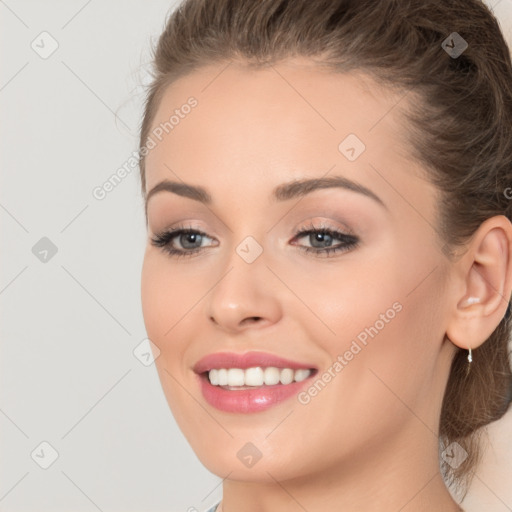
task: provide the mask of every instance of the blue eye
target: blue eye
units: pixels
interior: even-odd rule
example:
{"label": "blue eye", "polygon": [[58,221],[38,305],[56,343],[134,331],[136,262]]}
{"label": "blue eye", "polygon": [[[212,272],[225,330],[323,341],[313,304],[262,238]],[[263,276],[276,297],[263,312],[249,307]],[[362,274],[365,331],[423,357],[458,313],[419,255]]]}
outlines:
{"label": "blue eye", "polygon": [[[299,231],[293,240],[304,238],[307,238],[308,242],[310,243],[311,247],[300,245],[298,247],[307,252],[312,252],[327,255],[335,253],[347,251],[357,246],[359,239],[353,235],[346,234],[336,230],[321,228],[317,229],[313,228]],[[335,240],[338,240],[337,244],[333,245]]]}
{"label": "blue eye", "polygon": [[[356,236],[331,229],[321,227],[317,228],[313,226],[300,230],[294,235],[293,242],[302,238],[307,238],[311,246],[309,247],[295,243],[291,243],[308,253],[313,253],[319,256],[327,256],[344,252],[356,247],[359,243],[359,239]],[[173,257],[192,256],[201,252],[207,247],[202,243],[208,240],[213,240],[207,234],[201,231],[188,228],[179,227],[158,234],[150,240],[155,247],[161,247],[166,253]],[[176,248],[176,242],[180,246]],[[337,241],[335,245],[332,244]]]}
{"label": "blue eye", "polygon": [[[163,250],[172,256],[190,256],[202,250],[202,243],[205,239],[209,239],[206,233],[196,230],[188,228],[177,228],[172,230],[166,231],[156,235],[152,240],[152,245],[163,248]],[[173,245],[176,239],[178,241],[182,248],[177,248]]]}

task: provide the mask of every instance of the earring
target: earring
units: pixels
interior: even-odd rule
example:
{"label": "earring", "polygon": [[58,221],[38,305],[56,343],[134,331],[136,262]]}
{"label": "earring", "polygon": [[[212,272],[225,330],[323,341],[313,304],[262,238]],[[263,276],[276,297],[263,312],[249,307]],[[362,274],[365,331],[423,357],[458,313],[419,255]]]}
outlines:
{"label": "earring", "polygon": [[469,305],[470,305],[481,302],[479,297],[470,297],[466,300],[466,304]]}
{"label": "earring", "polygon": [[470,348],[468,348],[468,354],[467,358],[468,362],[466,366],[466,377],[467,377],[471,369],[472,357],[472,349]]}

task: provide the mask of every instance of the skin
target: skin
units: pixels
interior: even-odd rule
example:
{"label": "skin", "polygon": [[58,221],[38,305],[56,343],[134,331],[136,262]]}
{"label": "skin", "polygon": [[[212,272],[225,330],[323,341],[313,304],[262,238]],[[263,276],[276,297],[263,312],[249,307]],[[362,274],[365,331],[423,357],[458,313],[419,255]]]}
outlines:
{"label": "skin", "polygon": [[[147,205],[148,236],[141,281],[143,315],[148,335],[160,352],[155,362],[165,396],[177,422],[197,456],[208,469],[224,479],[221,512],[304,511],[460,511],[447,490],[438,468],[438,422],[452,357],[459,348],[478,347],[492,333],[504,315],[512,285],[512,225],[503,215],[486,220],[453,262],[444,255],[434,226],[439,192],[421,176],[425,171],[409,157],[405,126],[399,115],[409,100],[387,90],[362,74],[333,74],[306,60],[290,59],[267,69],[251,70],[239,63],[210,65],[181,78],[168,87],[152,124],[155,128],[192,95],[199,103],[146,157],[147,191],[165,178],[206,188],[213,199],[209,206],[164,190],[152,196]],[[303,405],[294,397],[262,412],[243,415],[219,411],[204,401],[192,366],[211,352],[259,350],[308,363],[322,374],[349,349],[353,340],[397,302],[403,307],[309,403]],[[341,188],[324,188],[301,197],[277,202],[272,196],[273,187],[296,179],[344,176],[367,187],[380,197],[385,207],[365,195]],[[298,246],[313,247],[310,236],[295,237],[296,231],[312,223],[358,236],[358,246],[326,257],[302,251]],[[151,244],[151,238],[162,230],[183,225],[206,232],[201,253],[177,259]],[[357,135],[367,148],[351,163],[337,147],[350,132]],[[235,250],[248,235],[257,240],[264,252],[248,265]],[[249,441],[263,454],[250,469],[240,462],[236,453]],[[478,297],[481,301],[471,305],[468,297]],[[173,247],[184,248],[176,238]]]}

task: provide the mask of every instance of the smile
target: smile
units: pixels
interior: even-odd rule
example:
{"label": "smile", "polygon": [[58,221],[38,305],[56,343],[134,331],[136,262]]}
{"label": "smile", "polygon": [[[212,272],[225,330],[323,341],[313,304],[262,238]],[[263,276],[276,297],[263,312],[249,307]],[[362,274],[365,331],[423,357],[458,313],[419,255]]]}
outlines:
{"label": "smile", "polygon": [[307,385],[312,377],[317,373],[317,369],[306,363],[294,361],[271,354],[260,352],[250,352],[243,354],[221,352],[208,355],[197,362],[193,369],[197,376],[202,394],[206,402],[221,411],[233,413],[249,413],[260,412],[279,404],[296,395]]}

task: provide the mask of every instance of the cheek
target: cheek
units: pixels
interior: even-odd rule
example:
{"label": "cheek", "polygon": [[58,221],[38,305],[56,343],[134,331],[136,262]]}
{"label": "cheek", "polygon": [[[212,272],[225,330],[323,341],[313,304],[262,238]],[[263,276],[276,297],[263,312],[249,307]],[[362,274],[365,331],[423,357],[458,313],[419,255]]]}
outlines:
{"label": "cheek", "polygon": [[178,272],[170,270],[171,266],[165,262],[164,258],[148,250],[144,259],[141,276],[141,300],[143,317],[147,336],[159,349],[158,357],[155,358],[155,365],[169,406],[174,410],[176,405],[174,400],[178,399],[179,387],[172,375],[181,382],[182,378],[182,367],[184,363],[184,354],[187,344],[187,339],[183,335],[183,327],[187,325],[187,315],[195,301],[187,296],[191,293],[188,288],[180,279]]}
{"label": "cheek", "polygon": [[141,275],[141,299],[144,322],[148,338],[161,350],[154,362],[171,409],[175,409],[175,400],[182,401],[191,399],[183,390],[181,386],[183,379],[194,378],[191,368],[192,362],[189,352],[193,339],[205,338],[198,333],[202,326],[199,317],[205,294],[212,285],[211,278],[205,271],[187,270],[187,262],[182,266],[169,262],[166,256],[160,254],[153,248],[149,247],[144,257]]}
{"label": "cheek", "polygon": [[173,336],[173,332],[198,299],[199,290],[191,284],[187,285],[181,272],[167,262],[165,257],[158,254],[153,248],[147,250],[144,258],[141,276],[141,299],[143,316],[147,332],[150,338],[159,345],[167,343]]}
{"label": "cheek", "polygon": [[428,362],[435,357],[438,342],[442,339],[442,330],[439,324],[440,308],[435,298],[439,296],[442,285],[442,272],[439,268],[433,272],[439,262],[433,252],[418,251],[415,255],[412,249],[396,251],[391,244],[385,243],[370,255],[360,252],[331,265],[319,265],[299,274],[291,268],[282,270],[283,279],[303,302],[295,301],[295,318],[299,319],[306,334],[326,355],[326,365],[331,364],[346,353],[348,365],[359,368],[353,375],[368,375],[368,368],[381,368],[391,381],[399,378],[398,374],[407,375],[416,370],[418,377],[428,371]]}
{"label": "cheek", "polygon": [[381,315],[386,315],[386,320],[393,320],[400,306],[409,290],[408,277],[400,270],[404,267],[396,255],[385,257],[391,249],[384,244],[380,244],[378,248],[366,251],[355,251],[342,257],[336,261],[310,261],[302,259],[289,266],[283,265],[278,271],[282,280],[293,292],[296,298],[291,297],[287,304],[288,311],[292,308],[294,318],[301,321],[311,340],[321,345],[331,354],[337,354],[356,335],[375,323],[382,329]]}
{"label": "cheek", "polygon": [[160,347],[165,332],[169,327],[169,323],[171,319],[168,313],[172,313],[172,294],[170,298],[165,292],[166,287],[165,282],[161,275],[162,270],[162,265],[147,251],[144,258],[141,276],[141,295],[142,311],[145,325],[149,338],[153,341]]}
{"label": "cheek", "polygon": [[184,367],[184,354],[190,340],[182,334],[190,330],[191,325],[188,321],[192,314],[191,308],[196,303],[199,290],[194,291],[194,286],[188,286],[182,274],[174,268],[160,255],[150,248],[146,252],[143,263],[141,275],[141,297],[143,317],[147,334],[150,340],[159,348],[160,352],[155,360],[155,364],[166,399],[179,424],[183,424],[186,419],[194,416],[188,408],[195,403],[184,389],[182,384],[185,371],[191,371]]}

